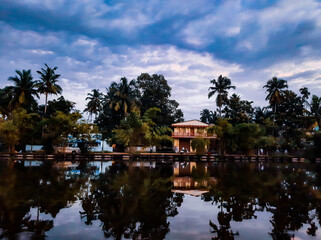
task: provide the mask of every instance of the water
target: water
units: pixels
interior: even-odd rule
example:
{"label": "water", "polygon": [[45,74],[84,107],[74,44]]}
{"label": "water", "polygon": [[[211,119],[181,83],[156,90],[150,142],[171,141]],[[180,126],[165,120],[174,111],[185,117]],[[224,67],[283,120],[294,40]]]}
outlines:
{"label": "water", "polygon": [[281,164],[271,163],[267,164],[247,163],[185,163],[161,164],[145,162],[98,162],[80,163],[62,162],[58,163],[46,162],[31,162],[17,163],[2,161],[0,165],[0,238],[9,239],[175,239],[242,239],[246,240],[257,239],[321,239],[321,165],[311,164]]}

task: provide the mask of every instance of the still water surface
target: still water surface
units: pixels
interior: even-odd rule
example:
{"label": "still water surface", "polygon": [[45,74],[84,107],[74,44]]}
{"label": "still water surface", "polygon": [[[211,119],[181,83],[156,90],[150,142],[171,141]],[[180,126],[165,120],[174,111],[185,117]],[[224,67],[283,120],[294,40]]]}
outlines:
{"label": "still water surface", "polygon": [[0,238],[7,239],[173,239],[242,239],[246,240],[257,239],[321,239],[321,165],[310,164],[206,163],[183,163],[163,164],[136,162],[125,163],[113,162],[98,162],[80,163],[62,162],[58,163],[46,162],[27,162],[15,164],[3,160],[0,164]]}

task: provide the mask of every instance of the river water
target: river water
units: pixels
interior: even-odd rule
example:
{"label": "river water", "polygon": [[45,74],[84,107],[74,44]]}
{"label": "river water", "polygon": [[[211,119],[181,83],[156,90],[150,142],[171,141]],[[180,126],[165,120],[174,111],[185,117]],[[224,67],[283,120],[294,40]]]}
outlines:
{"label": "river water", "polygon": [[181,239],[242,239],[246,240],[257,239],[321,239],[321,165],[304,163],[290,164],[264,163],[227,163],[181,162],[167,163],[145,162],[93,162],[81,163],[61,162],[57,163],[28,161],[24,162],[0,161],[0,238],[7,239]]}

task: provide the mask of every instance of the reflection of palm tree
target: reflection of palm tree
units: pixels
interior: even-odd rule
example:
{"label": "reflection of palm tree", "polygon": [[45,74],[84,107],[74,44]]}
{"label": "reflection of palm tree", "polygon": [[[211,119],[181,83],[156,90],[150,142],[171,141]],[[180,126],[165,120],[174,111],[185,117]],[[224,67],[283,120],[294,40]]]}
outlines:
{"label": "reflection of palm tree", "polygon": [[182,202],[182,195],[179,196],[171,192],[172,183],[170,177],[171,173],[156,170],[136,169],[133,171],[132,167],[127,168],[124,164],[114,164],[105,174],[101,174],[98,179],[92,182],[91,193],[86,195],[82,202],[84,210],[80,215],[87,218],[86,224],[91,224],[92,220],[97,217],[102,223],[102,227],[105,237],[109,238],[120,239],[125,236],[132,239],[164,239],[166,235],[170,230],[167,218],[178,214],[177,209]]}
{"label": "reflection of palm tree", "polygon": [[36,81],[31,80],[33,79],[33,78],[31,74],[31,69],[27,70],[23,70],[22,72],[18,70],[16,70],[17,75],[13,77],[9,77],[8,80],[13,82],[15,86],[11,86],[6,89],[12,94],[12,101],[9,103],[12,104],[22,106],[22,107],[27,108],[31,107],[33,104],[37,104],[34,98],[35,95],[38,99],[40,97],[39,96],[36,89]]}
{"label": "reflection of palm tree", "polygon": [[232,217],[232,213],[225,213],[221,211],[222,212],[219,212],[217,216],[218,222],[220,226],[219,227],[211,221],[209,221],[209,224],[211,228],[212,228],[211,233],[216,233],[217,235],[217,236],[212,238],[212,240],[234,240],[234,236],[239,234],[238,232],[234,233],[233,232],[230,228],[230,224]]}
{"label": "reflection of palm tree", "polygon": [[221,116],[221,109],[223,105],[228,99],[228,90],[233,89],[236,87],[231,85],[231,81],[230,79],[226,77],[222,77],[222,75],[220,75],[217,80],[214,79],[209,82],[215,86],[209,88],[208,98],[210,98],[214,95],[217,94],[216,100],[216,104],[219,108],[220,118]]}
{"label": "reflection of palm tree", "polygon": [[284,89],[288,88],[287,81],[282,79],[278,79],[277,77],[274,77],[268,81],[266,85],[264,85],[264,88],[266,88],[268,93],[266,100],[269,100],[270,105],[273,106],[274,106],[274,121],[275,123],[276,112],[276,108],[283,100],[285,94],[285,90]]}
{"label": "reflection of palm tree", "polygon": [[102,109],[102,95],[99,91],[98,89],[93,89],[92,92],[87,94],[89,96],[85,99],[89,101],[84,111],[87,112],[89,112],[90,117],[92,118],[92,114],[95,114],[95,117]]}
{"label": "reflection of palm tree", "polygon": [[42,68],[41,67],[41,71],[37,71],[38,74],[40,74],[40,80],[38,84],[37,82],[36,88],[37,86],[39,92],[42,94],[44,93],[45,95],[45,107],[44,114],[46,114],[47,108],[47,104],[48,94],[56,94],[54,95],[60,94],[62,93],[62,89],[57,83],[58,79],[60,76],[60,75],[55,73],[55,71],[57,68],[58,67],[51,68],[46,64],[45,63],[46,69]]}

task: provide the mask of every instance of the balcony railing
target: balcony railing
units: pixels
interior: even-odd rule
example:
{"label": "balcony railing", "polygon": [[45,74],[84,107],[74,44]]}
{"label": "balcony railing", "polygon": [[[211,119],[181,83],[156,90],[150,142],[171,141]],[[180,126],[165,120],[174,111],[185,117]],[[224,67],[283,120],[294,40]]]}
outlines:
{"label": "balcony railing", "polygon": [[216,136],[216,134],[210,133],[187,133],[173,132],[172,135],[172,137],[205,137],[203,138],[210,137],[215,138]]}

